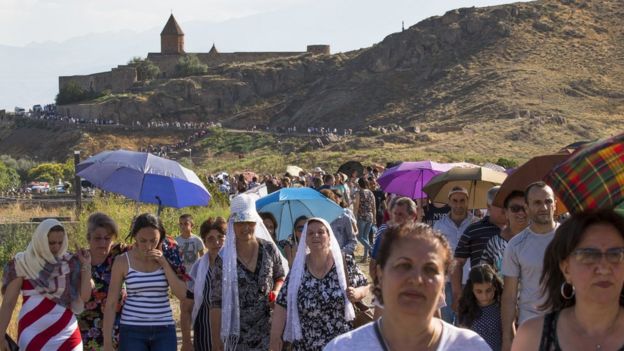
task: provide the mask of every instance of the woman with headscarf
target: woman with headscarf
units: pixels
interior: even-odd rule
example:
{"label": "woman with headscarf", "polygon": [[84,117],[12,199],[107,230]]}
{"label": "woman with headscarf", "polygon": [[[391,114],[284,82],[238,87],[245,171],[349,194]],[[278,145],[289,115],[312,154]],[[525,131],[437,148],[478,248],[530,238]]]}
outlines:
{"label": "woman with headscarf", "polygon": [[255,197],[243,193],[233,199],[231,205],[231,214],[228,223],[225,246],[215,261],[210,282],[210,322],[212,333],[213,350],[219,351],[224,350],[266,351],[269,346],[269,338],[271,310],[288,270],[287,264],[271,238],[255,208]]}
{"label": "woman with headscarf", "polygon": [[324,219],[312,218],[306,223],[299,245],[293,267],[279,295],[273,317],[270,350],[281,351],[283,340],[291,342],[293,350],[320,350],[333,338],[352,329],[351,321],[356,317],[352,302],[360,301],[366,296],[369,289],[367,279],[357,266],[352,257],[347,254],[344,258],[330,225]]}
{"label": "woman with headscarf", "polygon": [[[88,251],[81,249],[74,255],[67,252],[68,238],[64,228],[60,222],[54,219],[46,219],[38,225],[26,250],[17,254],[14,259],[8,262],[4,270],[2,292],[4,296],[0,310],[0,333],[5,334],[20,292],[23,297],[23,303],[19,314],[18,331],[19,335],[18,342],[19,349],[26,350],[82,350],[82,340],[75,315],[82,312],[85,302],[89,300],[92,286],[91,275],[91,258]],[[0,350],[9,350],[5,338],[0,341]]]}

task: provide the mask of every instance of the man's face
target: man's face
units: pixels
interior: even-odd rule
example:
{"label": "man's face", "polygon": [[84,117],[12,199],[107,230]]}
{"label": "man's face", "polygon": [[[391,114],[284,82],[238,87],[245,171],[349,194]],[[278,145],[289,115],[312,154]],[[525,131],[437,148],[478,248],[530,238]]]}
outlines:
{"label": "man's face", "polygon": [[395,205],[393,209],[392,210],[392,219],[395,224],[402,225],[409,221],[413,220],[414,216],[409,214],[407,206],[403,205]]}
{"label": "man's face", "polygon": [[528,211],[528,215],[531,221],[537,224],[547,224],[552,223],[556,206],[553,192],[550,187],[546,186],[545,188],[535,187],[531,188],[527,196],[528,202],[527,207]]}
{"label": "man's face", "polygon": [[462,193],[453,193],[449,198],[449,207],[450,205],[452,215],[457,218],[464,217],[467,215],[467,206],[468,198],[466,194]]}
{"label": "man's face", "polygon": [[507,219],[505,215],[505,211],[504,208],[492,205],[488,205],[488,211],[490,218],[490,222],[500,227],[504,226],[507,222]]}
{"label": "man's face", "polygon": [[186,234],[190,234],[192,231],[193,225],[192,220],[191,220],[187,218],[183,218],[179,220],[179,226],[180,232]]}

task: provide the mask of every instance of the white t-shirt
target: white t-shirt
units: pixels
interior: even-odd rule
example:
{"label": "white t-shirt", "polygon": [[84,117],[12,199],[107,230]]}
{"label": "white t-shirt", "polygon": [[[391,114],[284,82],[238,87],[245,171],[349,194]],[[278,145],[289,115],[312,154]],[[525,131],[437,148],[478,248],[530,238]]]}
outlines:
{"label": "white t-shirt", "polygon": [[205,247],[202,240],[197,235],[191,234],[190,238],[185,238],[181,236],[176,237],[176,241],[179,247],[179,250],[182,261],[185,266],[187,272],[190,272],[191,268],[198,258],[198,252],[205,250]]}
{"label": "white t-shirt", "polygon": [[[384,349],[375,331],[375,323],[372,322],[352,331],[338,336],[325,346],[324,351],[342,351],[347,350],[370,351],[383,351]],[[468,329],[458,328],[439,319],[442,324],[442,332],[437,351],[492,351],[488,345],[478,334],[473,331]]]}

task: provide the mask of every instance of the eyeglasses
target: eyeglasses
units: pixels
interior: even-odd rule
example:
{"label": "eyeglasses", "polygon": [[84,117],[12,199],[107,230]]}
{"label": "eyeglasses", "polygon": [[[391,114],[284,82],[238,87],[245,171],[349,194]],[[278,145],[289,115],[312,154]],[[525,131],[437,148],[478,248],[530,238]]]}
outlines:
{"label": "eyeglasses", "polygon": [[616,248],[611,248],[603,252],[598,249],[594,248],[580,248],[573,251],[572,253],[580,263],[588,265],[593,265],[599,263],[604,255],[607,262],[611,264],[618,264],[624,261],[624,247],[620,247]]}
{"label": "eyeglasses", "polygon": [[516,213],[521,212],[519,211],[525,212],[525,210],[524,206],[520,205],[511,205],[510,204],[509,209],[512,213]]}

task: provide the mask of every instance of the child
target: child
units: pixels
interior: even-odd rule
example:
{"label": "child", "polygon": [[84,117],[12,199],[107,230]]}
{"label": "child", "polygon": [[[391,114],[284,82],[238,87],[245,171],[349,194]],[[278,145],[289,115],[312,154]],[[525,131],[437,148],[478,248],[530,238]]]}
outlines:
{"label": "child", "polygon": [[190,272],[192,265],[204,254],[205,247],[202,239],[192,233],[193,225],[194,225],[193,218],[190,214],[184,214],[179,217],[179,224],[180,234],[176,239],[180,250],[180,254],[187,272]]}
{"label": "child", "polygon": [[502,338],[500,304],[503,285],[501,280],[492,267],[486,264],[482,264],[472,268],[469,274],[469,277],[464,288],[459,302],[458,315],[459,324],[476,332],[486,341],[493,351],[497,351],[501,349]]}

